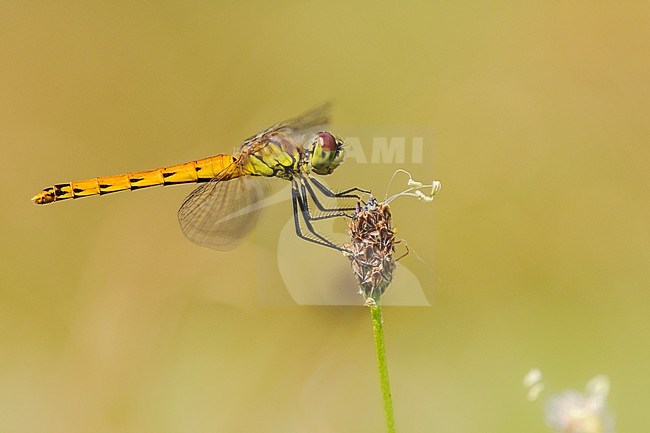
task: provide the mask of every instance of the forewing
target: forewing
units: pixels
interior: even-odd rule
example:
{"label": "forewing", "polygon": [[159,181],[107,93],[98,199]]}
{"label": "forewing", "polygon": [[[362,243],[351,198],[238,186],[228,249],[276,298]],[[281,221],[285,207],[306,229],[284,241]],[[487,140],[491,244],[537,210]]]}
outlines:
{"label": "forewing", "polygon": [[244,141],[244,145],[253,143],[260,144],[268,141],[267,137],[279,133],[283,134],[289,138],[295,143],[301,146],[306,147],[319,132],[328,131],[330,117],[329,113],[331,105],[328,103],[304,113],[296,117],[277,124],[256,135]]}
{"label": "forewing", "polygon": [[186,198],[178,212],[178,218],[182,232],[190,240],[198,245],[219,250],[225,250],[233,248],[255,225],[263,199],[265,187],[263,180],[257,177],[246,176],[228,180],[220,180],[218,175],[213,180],[198,187]]}

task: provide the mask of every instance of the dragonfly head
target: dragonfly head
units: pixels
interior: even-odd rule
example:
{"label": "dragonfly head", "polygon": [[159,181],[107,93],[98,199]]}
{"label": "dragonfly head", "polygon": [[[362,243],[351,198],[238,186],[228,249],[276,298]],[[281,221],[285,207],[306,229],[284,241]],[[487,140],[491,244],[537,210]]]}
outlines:
{"label": "dragonfly head", "polygon": [[343,142],[327,132],[320,132],[315,138],[309,148],[309,163],[313,172],[322,175],[326,175],[333,172],[343,160],[344,156],[343,146]]}

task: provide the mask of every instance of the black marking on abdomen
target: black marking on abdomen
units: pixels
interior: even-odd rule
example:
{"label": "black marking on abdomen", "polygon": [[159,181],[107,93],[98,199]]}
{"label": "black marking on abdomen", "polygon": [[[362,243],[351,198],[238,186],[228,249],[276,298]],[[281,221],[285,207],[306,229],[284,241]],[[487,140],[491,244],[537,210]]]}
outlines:
{"label": "black marking on abdomen", "polygon": [[119,189],[110,191],[112,190],[107,191],[100,189],[99,191],[99,195],[103,195],[113,193],[123,191]]}
{"label": "black marking on abdomen", "polygon": [[84,189],[82,188],[73,188],[73,193],[77,194],[78,193],[84,192]]}
{"label": "black marking on abdomen", "polygon": [[163,172],[162,174],[163,178],[167,178],[176,174],[176,172]]}
{"label": "black marking on abdomen", "polygon": [[64,193],[62,190],[62,188],[66,187],[67,185],[69,188],[70,184],[58,184],[53,186],[53,191],[55,196],[58,197],[64,194]]}
{"label": "black marking on abdomen", "polygon": [[133,177],[135,178],[130,178],[129,181],[133,183],[141,182],[144,178],[140,177]]}

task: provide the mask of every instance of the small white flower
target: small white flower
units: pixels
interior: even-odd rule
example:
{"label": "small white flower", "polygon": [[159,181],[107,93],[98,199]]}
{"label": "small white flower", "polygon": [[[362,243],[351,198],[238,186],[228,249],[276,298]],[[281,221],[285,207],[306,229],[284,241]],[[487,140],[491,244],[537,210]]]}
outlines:
{"label": "small white flower", "polygon": [[614,418],[607,409],[606,404],[607,395],[609,390],[609,379],[605,376],[597,376],[588,383],[587,390],[584,394],[574,390],[569,390],[551,397],[546,406],[545,416],[547,424],[558,433],[614,433]]}
{"label": "small white flower", "polygon": [[530,387],[527,396],[528,400],[532,402],[537,400],[543,391],[545,387],[543,383],[536,383]]}
{"label": "small white flower", "polygon": [[524,378],[523,383],[523,385],[527,388],[529,388],[537,384],[542,381],[542,373],[540,369],[534,368],[529,371]]}
{"label": "small white flower", "polygon": [[528,392],[527,397],[529,401],[536,401],[544,389],[546,387],[542,381],[543,378],[541,370],[534,368],[529,371],[524,378],[523,383],[524,387],[528,388]]}

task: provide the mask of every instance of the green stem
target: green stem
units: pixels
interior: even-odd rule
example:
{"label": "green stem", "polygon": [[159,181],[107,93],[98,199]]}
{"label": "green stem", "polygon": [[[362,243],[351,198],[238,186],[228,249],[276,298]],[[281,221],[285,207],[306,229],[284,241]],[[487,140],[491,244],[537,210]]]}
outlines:
{"label": "green stem", "polygon": [[380,303],[374,303],[370,305],[371,314],[376,350],[378,370],[383,400],[384,406],[384,410],[387,426],[387,432],[392,433],[396,432],[388,372],[384,342],[383,327],[383,323],[381,307]]}

